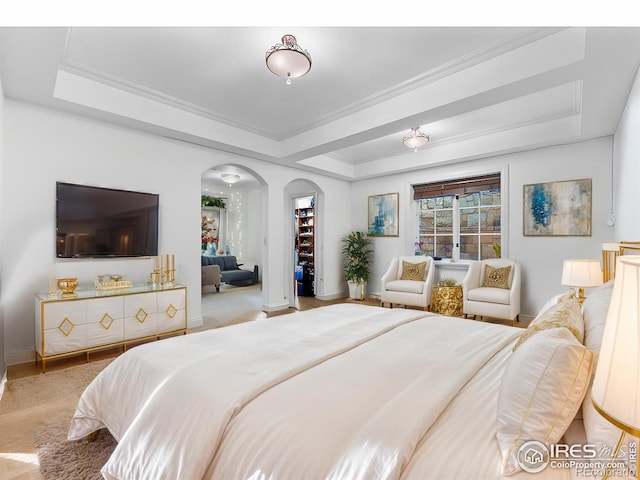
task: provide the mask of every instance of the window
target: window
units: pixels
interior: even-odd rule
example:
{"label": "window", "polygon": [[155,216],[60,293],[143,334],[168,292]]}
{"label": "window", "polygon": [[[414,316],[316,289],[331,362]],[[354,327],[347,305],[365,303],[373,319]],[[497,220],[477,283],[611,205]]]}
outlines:
{"label": "window", "polygon": [[459,246],[459,259],[478,260],[499,256],[501,241],[501,205],[500,174],[414,186],[414,198],[417,203],[419,241],[423,242],[422,249],[426,255],[441,257],[451,257],[455,246]]}

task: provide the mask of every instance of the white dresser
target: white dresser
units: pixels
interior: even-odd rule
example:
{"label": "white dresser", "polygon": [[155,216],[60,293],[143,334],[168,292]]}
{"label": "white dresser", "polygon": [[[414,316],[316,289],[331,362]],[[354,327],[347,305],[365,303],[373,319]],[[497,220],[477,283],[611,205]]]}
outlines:
{"label": "white dresser", "polygon": [[143,340],[156,339],[166,335],[183,334],[187,332],[187,319],[186,286],[176,285],[168,288],[152,288],[148,286],[135,286],[124,291],[110,292],[98,292],[94,290],[78,291],[75,298],[50,298],[45,294],[37,294],[35,300],[35,339],[36,361],[41,360],[43,373],[48,360],[65,356],[82,353],[88,354],[93,350],[122,345],[125,349],[127,344]]}

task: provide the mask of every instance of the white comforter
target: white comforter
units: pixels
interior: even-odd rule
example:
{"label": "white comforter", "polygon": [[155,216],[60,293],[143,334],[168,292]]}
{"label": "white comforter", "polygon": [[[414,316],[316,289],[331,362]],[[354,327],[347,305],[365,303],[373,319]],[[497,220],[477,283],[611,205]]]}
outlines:
{"label": "white comforter", "polygon": [[[105,425],[120,443],[102,471],[106,479],[366,479],[419,478],[409,473],[431,471],[424,462],[443,465],[443,458],[426,458],[423,463],[415,464],[434,424],[485,365],[511,345],[520,332],[516,329],[401,309],[392,310],[347,303],[167,340],[138,347],[117,359],[93,381],[81,398],[69,432],[69,439],[78,439]],[[486,421],[495,426],[495,411]]]}

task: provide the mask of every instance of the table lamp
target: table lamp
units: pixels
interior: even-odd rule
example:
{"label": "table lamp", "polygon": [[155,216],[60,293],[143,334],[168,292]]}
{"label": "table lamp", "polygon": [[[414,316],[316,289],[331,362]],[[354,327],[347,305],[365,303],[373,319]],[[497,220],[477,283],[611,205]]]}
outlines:
{"label": "table lamp", "polygon": [[[618,256],[616,268],[616,276],[606,322],[596,371],[592,388],[592,401],[595,408],[603,417],[615,426],[622,430],[620,438],[613,455],[612,461],[617,458],[626,433],[640,437],[640,255]],[[608,475],[608,468],[603,478],[606,479]]]}
{"label": "table lamp", "polygon": [[568,260],[564,260],[561,285],[572,287],[577,289],[577,294],[578,302],[582,305],[585,299],[584,288],[596,287],[602,285],[603,278],[599,260],[587,259],[572,259]]}

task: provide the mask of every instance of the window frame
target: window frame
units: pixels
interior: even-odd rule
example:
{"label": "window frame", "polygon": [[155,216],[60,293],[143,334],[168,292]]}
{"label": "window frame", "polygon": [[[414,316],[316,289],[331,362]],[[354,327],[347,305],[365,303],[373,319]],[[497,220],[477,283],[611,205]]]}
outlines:
{"label": "window frame", "polygon": [[[501,196],[500,207],[501,228],[500,233],[501,258],[509,258],[509,188],[508,165],[504,167],[481,172],[477,172],[471,173],[462,177],[450,177],[439,180],[433,180],[431,177],[428,181],[410,184],[409,192],[412,199],[412,206],[411,210],[414,217],[413,226],[414,241],[417,242],[421,240],[420,231],[420,214],[419,201],[413,198],[416,186],[439,183],[444,184],[451,182],[452,183],[462,180],[491,175],[500,175],[500,192]],[[460,234],[460,209],[458,204],[458,208],[453,208],[453,246],[457,243],[459,248],[461,235]],[[472,234],[480,241],[480,232]],[[473,261],[465,259],[460,261],[464,262]],[[459,251],[458,249],[458,260],[460,260]],[[451,259],[450,256],[441,258]],[[434,247],[434,256],[437,250]]]}

